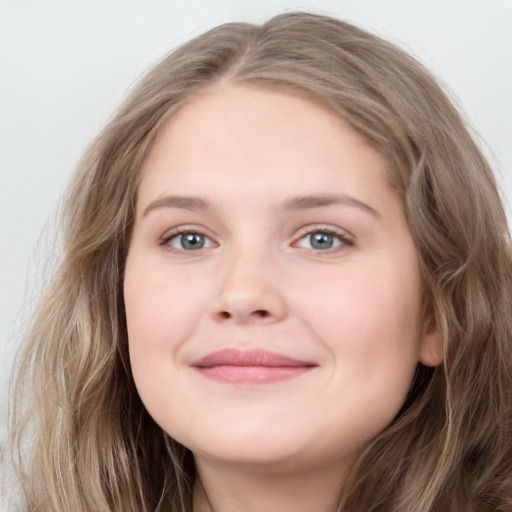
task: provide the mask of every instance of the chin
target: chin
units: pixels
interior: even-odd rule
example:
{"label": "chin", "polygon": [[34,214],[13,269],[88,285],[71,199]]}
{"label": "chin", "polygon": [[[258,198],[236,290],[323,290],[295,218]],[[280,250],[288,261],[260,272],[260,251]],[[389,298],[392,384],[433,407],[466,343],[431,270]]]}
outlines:
{"label": "chin", "polygon": [[254,469],[260,467],[267,470],[272,467],[276,469],[290,467],[296,464],[297,460],[305,451],[305,443],[298,442],[290,443],[290,436],[286,436],[288,442],[281,436],[266,432],[259,435],[243,435],[226,432],[218,436],[208,436],[202,439],[200,443],[189,443],[188,447],[193,453],[196,459],[207,459],[211,461],[216,461],[221,464],[232,464],[236,466],[247,467]]}

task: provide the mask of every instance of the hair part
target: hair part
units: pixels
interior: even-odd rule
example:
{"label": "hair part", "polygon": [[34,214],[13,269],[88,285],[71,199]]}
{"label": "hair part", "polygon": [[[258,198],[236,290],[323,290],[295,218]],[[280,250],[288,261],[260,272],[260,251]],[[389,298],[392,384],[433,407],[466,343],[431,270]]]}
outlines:
{"label": "hair part", "polygon": [[[423,66],[393,45],[350,24],[317,15],[292,13],[275,17],[263,25],[225,24],[198,37],[166,57],[138,84],[84,156],[71,185],[63,213],[64,253],[61,265],[43,299],[27,335],[20,362],[13,406],[14,448],[30,511],[190,511],[194,469],[191,453],[168,436],[148,415],[138,396],[130,370],[122,290],[124,264],[134,214],[140,170],[160,127],[176,110],[206,88],[226,84],[274,89],[305,96],[345,118],[387,161],[390,183],[402,197],[408,222],[418,250],[425,288],[426,309],[441,329],[445,345],[444,363],[435,369],[419,366],[407,401],[395,421],[366,448],[345,484],[339,510],[392,512],[505,511],[512,495],[512,402],[510,391],[512,384],[512,261],[506,220],[491,171],[453,105]],[[26,432],[33,432],[33,447],[28,463],[19,456]]]}

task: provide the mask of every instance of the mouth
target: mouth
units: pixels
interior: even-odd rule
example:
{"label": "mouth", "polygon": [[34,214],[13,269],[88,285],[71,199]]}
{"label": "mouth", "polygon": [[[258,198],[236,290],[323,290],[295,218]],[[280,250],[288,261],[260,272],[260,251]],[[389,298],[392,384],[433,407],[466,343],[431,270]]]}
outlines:
{"label": "mouth", "polygon": [[278,353],[259,349],[253,350],[221,349],[193,361],[190,366],[206,377],[210,379],[227,383],[254,384],[261,384],[290,379],[297,377],[319,366],[312,362],[295,359]]}

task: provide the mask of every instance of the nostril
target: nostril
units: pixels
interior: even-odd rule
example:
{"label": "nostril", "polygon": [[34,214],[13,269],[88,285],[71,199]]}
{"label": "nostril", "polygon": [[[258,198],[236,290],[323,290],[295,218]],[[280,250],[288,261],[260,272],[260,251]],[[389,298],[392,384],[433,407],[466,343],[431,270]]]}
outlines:
{"label": "nostril", "polygon": [[250,312],[248,315],[244,312],[236,312],[238,311],[231,312],[228,310],[221,310],[216,313],[216,318],[219,320],[228,320],[234,318],[241,320],[249,320],[251,317],[253,320],[260,319],[267,319],[273,315],[267,310],[260,309]]}
{"label": "nostril", "polygon": [[253,314],[260,317],[261,318],[265,318],[269,316],[269,312],[265,310],[255,310]]}

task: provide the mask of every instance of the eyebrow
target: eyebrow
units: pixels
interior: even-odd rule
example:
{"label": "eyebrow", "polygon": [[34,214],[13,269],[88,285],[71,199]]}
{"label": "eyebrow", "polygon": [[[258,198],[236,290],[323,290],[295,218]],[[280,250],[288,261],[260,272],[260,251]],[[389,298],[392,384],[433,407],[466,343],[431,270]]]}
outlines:
{"label": "eyebrow", "polygon": [[[312,195],[300,196],[289,199],[284,202],[284,210],[290,210],[297,211],[335,205],[344,205],[358,208],[375,217],[380,218],[381,216],[379,212],[367,204],[355,198],[346,195],[324,194],[316,194]],[[190,196],[165,196],[154,201],[147,206],[142,214],[145,216],[152,211],[161,208],[176,208],[197,211],[203,211],[209,209],[209,204],[204,200],[198,197]]]}
{"label": "eyebrow", "polygon": [[155,200],[146,207],[142,215],[145,216],[150,212],[156,209],[163,208],[178,208],[196,211],[197,210],[204,210],[208,209],[208,203],[199,197],[177,196],[165,196],[165,197]]}
{"label": "eyebrow", "polygon": [[358,208],[375,217],[380,218],[381,214],[375,209],[369,205],[357,199],[347,195],[325,194],[316,194],[292,198],[285,202],[285,209],[290,210],[302,210],[322,207],[334,205],[344,205]]}

